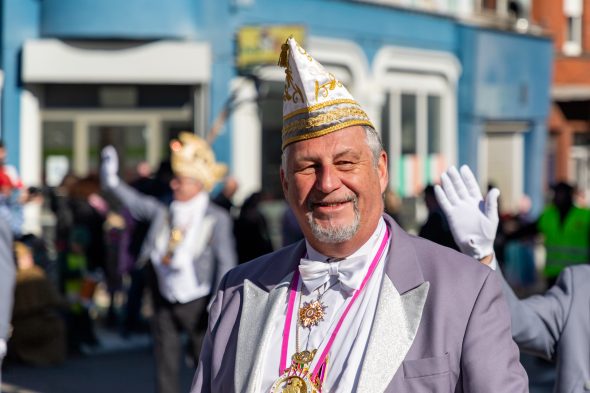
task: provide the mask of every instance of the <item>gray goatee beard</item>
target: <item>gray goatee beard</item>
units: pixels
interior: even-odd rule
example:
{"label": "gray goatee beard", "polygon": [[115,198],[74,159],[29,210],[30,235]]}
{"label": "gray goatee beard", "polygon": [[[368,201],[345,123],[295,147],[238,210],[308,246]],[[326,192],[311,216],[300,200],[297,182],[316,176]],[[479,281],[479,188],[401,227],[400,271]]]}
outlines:
{"label": "gray goatee beard", "polygon": [[329,222],[328,226],[323,226],[314,221],[313,212],[308,212],[307,215],[308,222],[311,228],[313,236],[319,241],[325,243],[341,243],[350,240],[358,231],[360,224],[360,213],[358,207],[358,200],[355,196],[348,199],[353,202],[354,219],[352,223],[348,225],[343,225],[337,226]]}

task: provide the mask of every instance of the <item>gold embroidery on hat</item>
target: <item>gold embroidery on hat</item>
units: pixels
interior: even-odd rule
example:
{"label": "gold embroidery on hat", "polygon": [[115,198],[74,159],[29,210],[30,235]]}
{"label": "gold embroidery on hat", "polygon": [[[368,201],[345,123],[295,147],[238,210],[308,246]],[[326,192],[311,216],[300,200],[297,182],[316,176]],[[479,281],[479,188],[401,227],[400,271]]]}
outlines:
{"label": "gold embroidery on hat", "polygon": [[[286,77],[285,88],[284,90],[283,101],[293,101],[294,103],[303,102],[304,98],[301,88],[293,81],[292,72],[288,66],[285,71]],[[292,90],[292,93],[289,92]]]}
{"label": "gold embroidery on hat", "polygon": [[287,125],[284,125],[282,132],[286,134],[299,130],[303,130],[317,127],[335,122],[348,117],[355,117],[365,121],[365,122],[369,122],[368,117],[362,109],[351,107],[342,107],[340,108],[336,108],[326,113],[320,114],[311,118],[306,118],[295,121]]}
{"label": "gold embroidery on hat", "polygon": [[301,54],[306,56],[310,62],[313,62],[313,58],[306,52],[304,48],[303,48],[297,43],[296,42],[296,46],[298,50]]}
{"label": "gold embroidery on hat", "polygon": [[290,113],[284,116],[283,115],[283,120],[287,120],[297,115],[305,113],[311,113],[317,110],[322,109],[328,106],[343,104],[350,104],[358,106],[359,104],[353,99],[342,98],[338,99],[327,101],[307,107],[301,108]]}
{"label": "gold embroidery on hat", "polygon": [[317,102],[320,92],[323,98],[328,97],[329,91],[330,90],[334,90],[338,85],[338,87],[342,87],[342,83],[336,79],[336,78],[332,73],[328,73],[328,75],[330,79],[329,81],[321,85],[319,85],[319,83],[316,79],[315,84],[315,98]]}
{"label": "gold embroidery on hat", "polygon": [[299,135],[289,138],[283,142],[282,149],[284,149],[288,145],[292,143],[317,137],[323,136],[332,132],[340,130],[349,127],[357,125],[365,125],[373,127],[369,120],[356,120],[356,119],[337,124],[333,126],[315,132],[307,133]]}
{"label": "gold embroidery on hat", "polygon": [[[294,103],[303,102],[304,100],[303,94],[301,88],[294,82],[290,65],[288,60],[289,48],[288,41],[293,37],[291,36],[287,40],[281,47],[281,53],[279,58],[278,65],[285,68],[285,72],[286,76],[285,81],[285,85],[283,97],[283,101],[293,101]],[[289,91],[292,90],[292,93]]]}

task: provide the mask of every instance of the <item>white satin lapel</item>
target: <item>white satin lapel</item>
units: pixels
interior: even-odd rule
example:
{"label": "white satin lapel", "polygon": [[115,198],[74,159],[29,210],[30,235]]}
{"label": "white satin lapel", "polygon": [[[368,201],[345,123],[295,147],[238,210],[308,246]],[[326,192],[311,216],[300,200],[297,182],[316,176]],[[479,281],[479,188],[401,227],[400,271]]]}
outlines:
{"label": "white satin lapel", "polygon": [[286,298],[292,274],[290,274],[268,293],[247,279],[244,284],[244,297],[238,335],[235,375],[235,392],[257,392],[261,380],[263,363],[272,329],[272,321],[279,317],[282,308],[286,303]]}
{"label": "white satin lapel", "polygon": [[407,292],[401,297],[389,278],[385,275],[381,288],[374,321],[360,375],[357,392],[363,392],[372,393],[385,391],[400,366],[413,342],[421,320],[423,309],[428,293],[429,283],[425,282],[418,287]]}

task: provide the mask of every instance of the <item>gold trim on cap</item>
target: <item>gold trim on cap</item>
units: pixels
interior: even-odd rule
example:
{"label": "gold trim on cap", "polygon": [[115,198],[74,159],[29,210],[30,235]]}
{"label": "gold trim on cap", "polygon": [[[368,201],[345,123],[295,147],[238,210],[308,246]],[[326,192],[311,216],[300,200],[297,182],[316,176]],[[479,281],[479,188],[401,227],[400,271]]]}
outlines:
{"label": "gold trim on cap", "polygon": [[283,120],[287,120],[294,116],[300,114],[313,112],[313,111],[324,108],[331,105],[348,104],[359,105],[358,102],[352,99],[337,99],[335,100],[328,101],[321,103],[317,104],[294,111],[284,116],[283,115]]}
{"label": "gold trim on cap", "polygon": [[360,120],[365,120],[369,121],[365,112],[356,105],[353,107],[336,108],[326,113],[322,113],[310,118],[305,118],[294,121],[289,124],[284,124],[282,132],[284,134],[288,134],[298,130],[304,130],[331,124],[332,123],[348,117],[354,117]]}
{"label": "gold trim on cap", "polygon": [[364,125],[372,127],[374,126],[367,120],[351,120],[345,122],[339,123],[335,125],[315,132],[307,133],[296,136],[289,138],[284,141],[282,146],[282,150],[290,144],[296,142],[300,141],[314,138],[322,136],[345,128],[357,125]]}

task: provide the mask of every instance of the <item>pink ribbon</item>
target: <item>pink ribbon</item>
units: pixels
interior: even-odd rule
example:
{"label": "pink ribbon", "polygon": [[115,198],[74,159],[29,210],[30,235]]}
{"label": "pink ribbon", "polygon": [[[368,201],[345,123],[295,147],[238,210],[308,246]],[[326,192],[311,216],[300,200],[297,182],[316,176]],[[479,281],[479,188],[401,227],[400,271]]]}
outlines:
{"label": "pink ribbon", "polygon": [[[321,367],[324,362],[343,323],[349,311],[370,279],[378,264],[382,256],[390,236],[389,228],[387,228],[386,233],[374,258],[359,288],[354,293],[347,305],[328,341],[312,373],[312,380],[317,377]],[[289,334],[291,330],[291,326],[293,317],[293,311],[300,279],[299,271],[296,269],[293,276],[289,291],[289,298],[286,319],[284,327],[281,353],[279,375],[287,369],[286,362],[288,350]]]}

